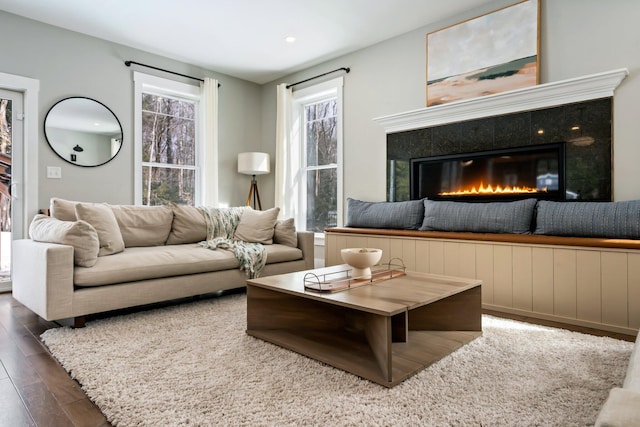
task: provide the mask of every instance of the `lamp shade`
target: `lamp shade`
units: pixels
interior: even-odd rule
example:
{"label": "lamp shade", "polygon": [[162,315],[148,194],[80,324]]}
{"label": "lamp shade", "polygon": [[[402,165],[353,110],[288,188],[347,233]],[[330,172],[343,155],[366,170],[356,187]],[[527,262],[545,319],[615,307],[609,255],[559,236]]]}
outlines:
{"label": "lamp shade", "polygon": [[270,171],[270,157],[268,153],[256,152],[246,152],[238,154],[238,172],[243,174],[252,175],[268,174]]}

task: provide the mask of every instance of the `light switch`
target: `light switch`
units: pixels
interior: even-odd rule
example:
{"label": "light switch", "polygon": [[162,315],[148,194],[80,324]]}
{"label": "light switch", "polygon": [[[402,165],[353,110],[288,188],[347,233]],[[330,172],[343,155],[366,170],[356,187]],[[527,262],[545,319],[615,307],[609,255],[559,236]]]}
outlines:
{"label": "light switch", "polygon": [[49,166],[47,168],[47,178],[60,179],[61,179],[61,167],[57,167]]}

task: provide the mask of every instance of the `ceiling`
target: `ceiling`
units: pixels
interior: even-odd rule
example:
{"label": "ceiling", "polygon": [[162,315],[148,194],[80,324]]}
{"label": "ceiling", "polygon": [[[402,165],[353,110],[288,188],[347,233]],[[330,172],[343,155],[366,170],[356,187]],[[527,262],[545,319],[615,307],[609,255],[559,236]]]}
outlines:
{"label": "ceiling", "polygon": [[[433,23],[438,22],[487,3],[491,0],[325,0],[321,1],[289,0],[134,0],[81,1],[75,0],[0,0],[0,9],[18,15],[142,50],[261,84]],[[285,41],[286,36],[294,36],[297,40],[291,44]]]}

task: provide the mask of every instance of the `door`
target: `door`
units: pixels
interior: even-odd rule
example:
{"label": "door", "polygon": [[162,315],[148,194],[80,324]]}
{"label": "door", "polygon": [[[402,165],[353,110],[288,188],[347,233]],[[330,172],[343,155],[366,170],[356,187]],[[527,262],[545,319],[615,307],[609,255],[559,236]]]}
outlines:
{"label": "door", "polygon": [[14,175],[15,167],[12,160],[17,160],[13,153],[20,153],[22,148],[22,93],[5,90],[0,90],[0,292],[9,291],[11,287],[11,252],[13,217],[16,216],[20,219],[21,207],[15,195]]}

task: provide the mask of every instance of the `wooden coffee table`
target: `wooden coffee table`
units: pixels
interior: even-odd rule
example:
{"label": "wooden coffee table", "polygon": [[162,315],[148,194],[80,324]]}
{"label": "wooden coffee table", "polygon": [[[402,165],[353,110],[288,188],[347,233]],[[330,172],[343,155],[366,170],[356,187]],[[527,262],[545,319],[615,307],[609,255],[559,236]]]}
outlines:
{"label": "wooden coffee table", "polygon": [[305,275],[310,272],[320,276],[348,269],[346,265],[331,267],[247,280],[247,333],[251,335],[344,370],[387,387],[392,387],[476,338],[482,335],[481,306],[481,280],[409,272],[405,275],[334,293],[321,293],[304,289]]}

